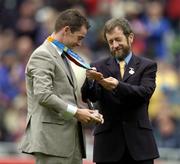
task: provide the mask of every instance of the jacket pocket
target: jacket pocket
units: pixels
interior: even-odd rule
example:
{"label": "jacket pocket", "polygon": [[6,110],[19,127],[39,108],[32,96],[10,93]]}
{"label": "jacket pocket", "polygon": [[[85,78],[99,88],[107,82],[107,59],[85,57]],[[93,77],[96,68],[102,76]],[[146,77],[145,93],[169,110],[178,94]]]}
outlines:
{"label": "jacket pocket", "polygon": [[96,135],[102,133],[106,131],[110,131],[111,127],[109,123],[105,123],[103,124],[97,125],[95,129],[94,130],[93,134]]}
{"label": "jacket pocket", "polygon": [[40,122],[50,124],[56,124],[63,125],[65,122],[65,120],[57,117],[46,117]]}
{"label": "jacket pocket", "polygon": [[42,121],[42,123],[49,124],[54,124],[63,125],[64,123],[64,121]]}
{"label": "jacket pocket", "polygon": [[62,117],[61,113],[57,113],[54,111],[50,109],[45,110],[45,108],[43,113],[41,113],[41,121],[42,123],[55,124],[60,124],[61,125],[65,123],[67,121]]}
{"label": "jacket pocket", "polygon": [[152,126],[149,120],[140,120],[139,119],[138,124],[140,128],[152,130]]}

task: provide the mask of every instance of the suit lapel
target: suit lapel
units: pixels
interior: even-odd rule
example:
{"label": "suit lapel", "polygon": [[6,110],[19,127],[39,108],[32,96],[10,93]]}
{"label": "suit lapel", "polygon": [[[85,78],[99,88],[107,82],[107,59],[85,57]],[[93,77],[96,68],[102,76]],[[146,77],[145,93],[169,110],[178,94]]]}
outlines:
{"label": "suit lapel", "polygon": [[136,74],[136,72],[139,66],[139,59],[134,55],[133,54],[127,66],[126,67],[124,74],[124,76],[122,80],[125,81],[127,81],[129,78],[130,77]]}
{"label": "suit lapel", "polygon": [[106,64],[107,68],[110,73],[111,76],[116,78],[116,79],[120,80],[120,72],[118,63],[117,63],[113,57],[110,57],[109,60],[107,60]]}
{"label": "suit lapel", "polygon": [[[57,51],[53,46],[52,44],[47,41],[44,42],[45,45],[51,53],[54,58],[56,63],[57,63],[57,65],[63,68],[63,70],[67,76],[72,86],[74,86],[75,78],[74,72],[73,71],[71,67],[72,66],[68,67],[70,68],[68,71],[68,69],[64,62],[62,58],[58,53]],[[70,65],[70,63],[68,64]],[[69,72],[70,71],[72,72]]]}

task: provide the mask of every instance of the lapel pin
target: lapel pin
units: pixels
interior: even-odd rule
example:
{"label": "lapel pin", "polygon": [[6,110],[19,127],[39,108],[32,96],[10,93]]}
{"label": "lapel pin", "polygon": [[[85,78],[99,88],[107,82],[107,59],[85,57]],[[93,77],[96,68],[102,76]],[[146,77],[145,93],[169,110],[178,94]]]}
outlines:
{"label": "lapel pin", "polygon": [[130,67],[129,66],[130,71],[129,69],[129,74],[133,75],[135,73],[134,68]]}

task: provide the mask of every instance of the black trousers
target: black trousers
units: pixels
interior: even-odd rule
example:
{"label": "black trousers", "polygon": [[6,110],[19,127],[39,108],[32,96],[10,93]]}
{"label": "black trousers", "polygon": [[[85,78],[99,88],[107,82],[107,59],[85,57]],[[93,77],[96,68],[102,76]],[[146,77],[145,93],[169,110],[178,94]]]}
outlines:
{"label": "black trousers", "polygon": [[136,161],[130,156],[132,155],[130,155],[128,150],[126,150],[123,156],[120,161],[114,162],[98,162],[95,164],[154,164],[154,160],[153,159],[141,161]]}

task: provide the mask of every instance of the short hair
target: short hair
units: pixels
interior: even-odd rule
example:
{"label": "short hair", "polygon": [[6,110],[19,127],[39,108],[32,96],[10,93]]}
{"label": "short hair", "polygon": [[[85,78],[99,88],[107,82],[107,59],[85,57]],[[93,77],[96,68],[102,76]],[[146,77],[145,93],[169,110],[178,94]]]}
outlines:
{"label": "short hair", "polygon": [[109,20],[105,23],[104,30],[104,37],[106,40],[106,34],[112,31],[115,27],[120,27],[118,28],[122,29],[123,32],[126,37],[130,35],[132,32],[133,34],[133,31],[130,25],[130,24],[127,19],[123,18],[113,18]]}
{"label": "short hair", "polygon": [[77,9],[68,9],[64,11],[63,11],[59,14],[55,23],[55,27],[54,28],[55,32],[57,32],[63,28],[63,27],[68,26],[70,27],[72,33],[73,32],[80,30],[80,28],[84,25],[88,30],[90,26],[88,21],[86,17],[81,14]]}

